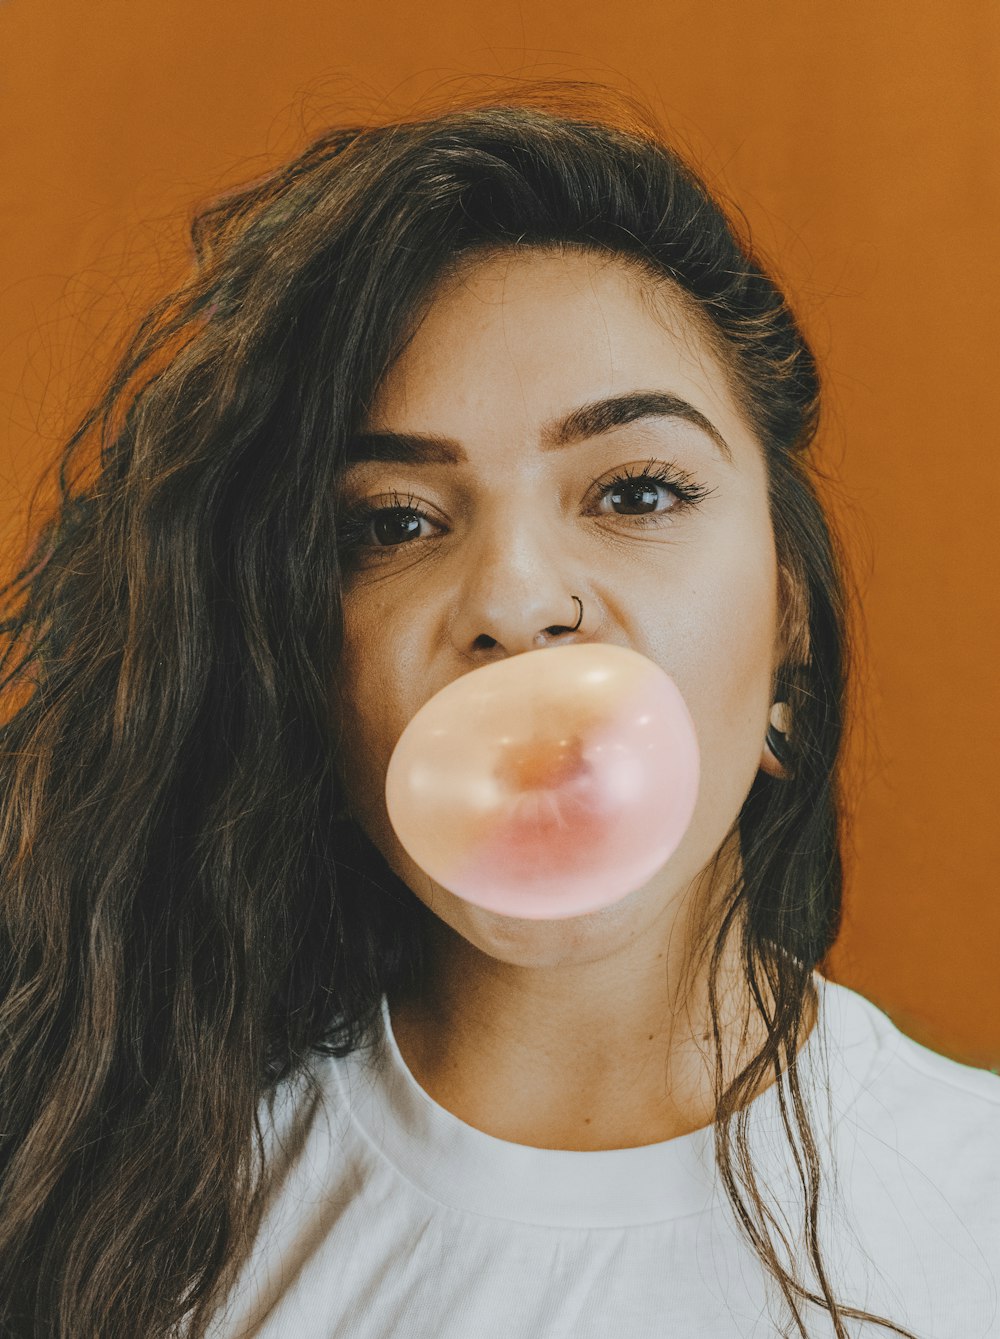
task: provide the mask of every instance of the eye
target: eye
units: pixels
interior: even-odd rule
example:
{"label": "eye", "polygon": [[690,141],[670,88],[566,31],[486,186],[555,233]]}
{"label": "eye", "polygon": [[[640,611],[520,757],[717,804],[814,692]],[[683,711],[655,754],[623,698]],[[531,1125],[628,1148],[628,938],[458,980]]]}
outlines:
{"label": "eye", "polygon": [[338,541],[340,548],[348,550],[367,550],[401,546],[408,538],[421,538],[419,531],[422,522],[434,523],[417,505],[417,501],[411,493],[405,500],[395,491],[390,494],[347,506],[338,524]]}
{"label": "eye", "polygon": [[[599,502],[609,497],[613,505],[621,504],[628,508],[639,508],[637,514],[623,513],[602,513],[618,515],[633,525],[661,524],[660,518],[673,515],[697,504],[714,491],[698,483],[686,472],[651,459],[634,473],[631,466],[627,466],[604,483],[595,482],[599,492]],[[675,495],[674,505],[657,511],[657,493],[663,489]]]}
{"label": "eye", "polygon": [[[599,516],[618,516],[626,526],[641,527],[671,524],[678,514],[696,506],[715,490],[698,483],[687,472],[652,459],[642,467],[625,467],[605,481],[595,480],[591,486],[597,490],[596,503],[602,503],[609,497],[612,505],[628,509],[621,512],[602,510]],[[338,524],[338,542],[341,549],[376,555],[388,549],[413,546],[409,541],[423,542],[421,524],[438,525],[420,507],[411,493],[405,498],[394,492],[347,506]],[[664,493],[674,494],[674,504],[657,509],[659,498]]]}

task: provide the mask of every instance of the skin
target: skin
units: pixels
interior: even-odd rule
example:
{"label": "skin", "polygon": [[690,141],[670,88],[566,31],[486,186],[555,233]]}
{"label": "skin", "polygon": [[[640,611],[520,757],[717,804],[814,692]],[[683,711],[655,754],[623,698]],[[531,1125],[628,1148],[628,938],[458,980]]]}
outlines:
{"label": "skin", "polygon": [[[777,561],[769,516],[764,455],[700,326],[668,285],[652,301],[650,285],[619,259],[568,249],[480,257],[441,283],[372,406],[366,429],[446,434],[464,445],[468,464],[354,466],[343,483],[348,501],[410,492],[429,517],[416,536],[392,544],[387,527],[368,526],[368,542],[382,548],[359,559],[344,583],[345,647],[338,684],[343,747],[338,762],[356,821],[430,912],[430,968],[417,996],[389,1000],[394,1033],[407,1066],[432,1099],[469,1124],[498,1138],[539,1147],[583,1150],[630,1147],[666,1140],[712,1123],[713,1068],[705,972],[698,968],[683,991],[697,915],[730,887],[740,860],[733,826],[760,767],[780,781],[782,770],[765,745],[775,671],[783,662]],[[663,668],[683,692],[700,740],[702,780],[695,814],[677,851],[646,885],[599,912],[550,922],[506,917],[470,905],[433,881],[407,856],[387,818],[383,785],[392,749],[414,713],[447,683],[477,667],[534,649],[541,629],[576,623],[575,593],[583,600],[584,623],[557,643],[602,642],[631,647]],[[556,453],[539,451],[541,425],[597,398],[639,389],[673,391],[705,414],[731,448],[728,462],[704,430],[677,418],[642,419]],[[760,1046],[765,1034],[736,962],[734,933],[720,979],[726,1079]],[[674,492],[658,483],[638,508],[659,523],[635,527],[636,501],[593,488],[627,465],[638,475],[651,458],[679,466],[712,491],[699,505],[677,512]]]}

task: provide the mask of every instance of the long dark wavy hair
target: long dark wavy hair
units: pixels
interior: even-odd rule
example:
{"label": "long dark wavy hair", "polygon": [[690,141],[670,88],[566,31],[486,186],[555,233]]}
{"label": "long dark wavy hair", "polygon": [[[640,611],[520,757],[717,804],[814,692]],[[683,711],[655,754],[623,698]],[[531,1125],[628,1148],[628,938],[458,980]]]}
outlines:
{"label": "long dark wavy hair", "polygon": [[[789,780],[758,773],[735,825],[741,874],[710,918],[710,1002],[718,1049],[716,971],[730,934],[739,933],[748,991],[767,1026],[768,1042],[728,1086],[716,1059],[716,1163],[739,1222],[784,1297],[799,1335],[807,1335],[796,1298],[827,1309],[841,1338],[846,1316],[867,1319],[914,1339],[911,1332],[833,1298],[815,1229],[821,1169],[795,1069],[795,1041],[817,993],[811,975],[836,939],[842,902],[842,758],[849,699],[850,601],[845,549],[828,523],[809,450],[818,426],[816,362],[782,294],[760,264],[734,211],[718,202],[635,101],[599,85],[558,81],[465,100],[404,121],[332,128],[286,165],[195,213],[191,277],[147,314],[59,455],[59,499],[36,529],[17,575],[2,587],[0,681],[0,1037],[0,1334],[50,1339],[201,1337],[249,1253],[267,1200],[266,1114],[283,1082],[309,1073],[310,1058],[375,1044],[382,995],[412,988],[425,963],[424,907],[352,822],[336,767],[335,710],[345,556],[338,534],[337,484],[347,448],[435,284],[451,265],[498,248],[585,246],[673,282],[704,321],[765,453],[785,618],[797,607],[807,629],[773,684],[793,713]],[[806,1242],[820,1293],[782,1265],[770,1230],[792,1251],[764,1202],[747,1152],[745,1100],[773,1073],[805,1200]]]}

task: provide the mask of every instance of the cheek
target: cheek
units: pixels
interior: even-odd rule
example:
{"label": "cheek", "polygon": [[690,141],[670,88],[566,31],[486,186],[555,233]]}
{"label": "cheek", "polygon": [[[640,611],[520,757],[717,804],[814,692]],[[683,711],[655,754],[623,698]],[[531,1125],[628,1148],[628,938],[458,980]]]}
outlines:
{"label": "cheek", "polygon": [[345,624],[344,644],[335,675],[334,700],[334,714],[338,730],[338,769],[356,805],[360,805],[368,786],[366,775],[371,759],[379,752],[378,729],[389,712],[383,694],[383,668],[377,656],[365,651],[365,643]]}
{"label": "cheek", "polygon": [[758,709],[769,689],[772,670],[776,609],[773,580],[764,576],[748,587],[744,585],[738,593],[729,593],[720,613],[715,679],[718,710],[721,722],[731,729],[738,731],[748,712]]}
{"label": "cheek", "polygon": [[416,708],[402,697],[401,686],[414,681],[410,671],[387,653],[385,638],[367,634],[363,629],[345,627],[344,646],[336,676],[339,687],[334,693],[334,710],[339,729],[336,766],[354,811],[371,838],[381,847],[395,842],[385,807],[385,777],[394,746]]}
{"label": "cheek", "polygon": [[738,810],[759,768],[769,709],[777,615],[777,569],[768,559],[769,548],[765,546],[752,550],[761,554],[759,563],[727,564],[711,588],[703,584],[692,623],[678,633],[682,650],[666,648],[662,663],[683,666],[684,681],[677,679],[694,719],[702,755],[702,805]]}

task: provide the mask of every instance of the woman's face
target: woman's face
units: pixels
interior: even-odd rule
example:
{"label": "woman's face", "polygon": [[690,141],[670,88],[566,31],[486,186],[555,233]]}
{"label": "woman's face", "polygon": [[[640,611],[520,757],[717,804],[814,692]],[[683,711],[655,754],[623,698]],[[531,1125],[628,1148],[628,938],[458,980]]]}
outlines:
{"label": "woman's face", "polygon": [[[726,841],[763,758],[774,671],[779,662],[777,572],[762,450],[728,389],[722,367],[672,294],[664,289],[653,306],[649,288],[621,261],[582,251],[532,251],[480,259],[441,285],[372,406],[365,433],[419,434],[450,439],[464,457],[459,463],[363,461],[348,468],[342,503],[405,508],[373,517],[345,559],[344,651],[339,680],[342,745],[338,765],[357,820],[400,878],[451,929],[492,958],[531,967],[593,959],[676,917],[681,901]],[[548,643],[601,642],[632,648],[660,666],[680,687],[695,725],[701,753],[701,786],[694,815],[679,849],[649,883],[604,910],[556,922],[508,918],[470,905],[433,881],[407,856],[388,820],[383,789],[390,756],[405,726],[424,703],[452,680],[482,665],[533,650],[543,628],[577,623],[576,594],[584,603],[581,629]],[[584,405],[641,392],[680,412],[639,417],[602,432],[595,421],[578,441],[552,448],[553,427]],[[647,477],[659,468],[703,495],[685,506],[671,486]],[[637,480],[601,494],[601,487],[625,470]]]}

